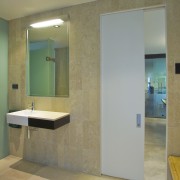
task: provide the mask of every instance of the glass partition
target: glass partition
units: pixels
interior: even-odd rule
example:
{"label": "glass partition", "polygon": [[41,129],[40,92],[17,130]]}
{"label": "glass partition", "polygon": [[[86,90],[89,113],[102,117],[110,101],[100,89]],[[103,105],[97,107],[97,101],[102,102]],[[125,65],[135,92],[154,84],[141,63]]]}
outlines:
{"label": "glass partition", "polygon": [[146,58],[145,61],[145,80],[146,78],[145,87],[145,115],[146,117],[161,118],[165,118],[166,116],[166,59],[165,57],[163,58]]}

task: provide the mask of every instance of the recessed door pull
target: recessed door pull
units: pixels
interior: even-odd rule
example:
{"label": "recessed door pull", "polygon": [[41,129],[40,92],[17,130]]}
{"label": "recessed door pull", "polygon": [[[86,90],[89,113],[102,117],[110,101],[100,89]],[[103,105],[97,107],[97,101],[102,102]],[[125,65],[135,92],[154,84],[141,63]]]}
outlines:
{"label": "recessed door pull", "polygon": [[141,114],[136,114],[136,125],[139,129],[141,126]]}

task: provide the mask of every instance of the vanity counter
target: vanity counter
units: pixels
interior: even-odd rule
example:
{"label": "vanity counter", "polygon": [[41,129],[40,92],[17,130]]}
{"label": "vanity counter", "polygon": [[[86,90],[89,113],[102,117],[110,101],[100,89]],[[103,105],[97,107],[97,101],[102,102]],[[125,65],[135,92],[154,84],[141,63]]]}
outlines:
{"label": "vanity counter", "polygon": [[41,128],[50,129],[56,129],[70,122],[70,115],[69,113],[59,112],[46,111],[32,110],[21,110],[23,111],[18,111],[10,113],[7,113],[7,123],[21,125],[25,126],[29,126]]}

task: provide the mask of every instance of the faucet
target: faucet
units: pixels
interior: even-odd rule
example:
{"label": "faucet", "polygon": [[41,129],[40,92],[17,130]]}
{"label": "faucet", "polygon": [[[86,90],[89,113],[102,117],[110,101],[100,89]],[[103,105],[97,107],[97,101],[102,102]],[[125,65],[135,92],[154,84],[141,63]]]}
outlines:
{"label": "faucet", "polygon": [[35,108],[35,104],[34,101],[32,101],[31,108],[32,112]]}
{"label": "faucet", "polygon": [[28,109],[32,110],[31,111],[35,110],[35,104],[33,100],[31,103],[30,102],[27,108]]}

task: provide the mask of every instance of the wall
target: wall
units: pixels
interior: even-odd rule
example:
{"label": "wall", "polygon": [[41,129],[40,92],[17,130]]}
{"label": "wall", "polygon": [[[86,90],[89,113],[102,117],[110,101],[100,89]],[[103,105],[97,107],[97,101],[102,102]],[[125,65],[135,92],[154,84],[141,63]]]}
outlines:
{"label": "wall", "polygon": [[180,13],[179,8],[180,10],[180,4],[178,1],[174,0],[167,0],[167,44],[168,72],[168,138],[167,136],[168,142],[168,155],[175,155],[180,156],[180,75],[175,75],[175,63],[180,61]]}
{"label": "wall", "polygon": [[0,19],[0,63],[1,61],[0,68],[0,109],[0,159],[8,155],[9,153],[8,136],[6,118],[6,114],[8,110],[8,103],[7,105],[8,97],[8,22],[2,19]]}
{"label": "wall", "polygon": [[[10,128],[10,150],[11,154],[22,157],[26,159],[42,163],[65,168],[100,175],[100,14],[122,10],[153,6],[165,4],[165,0],[115,0],[111,1],[107,0],[98,0],[97,2],[93,2],[62,9],[39,14],[10,21],[10,28],[9,35],[10,39],[9,52],[9,109],[24,109],[33,99],[35,102],[36,109],[45,110],[61,111],[70,112],[71,116],[71,123],[55,131],[39,129],[38,131],[32,131],[31,135],[31,139],[27,139],[27,129],[23,128],[20,130]],[[70,94],[69,98],[59,98],[27,97],[25,93],[25,81],[26,37],[26,27],[32,22],[52,17],[63,15],[64,14],[70,14],[70,35],[69,39],[70,43],[69,49],[70,55],[69,75],[70,85]],[[11,89],[12,83],[19,83],[19,89],[15,91]]]}

